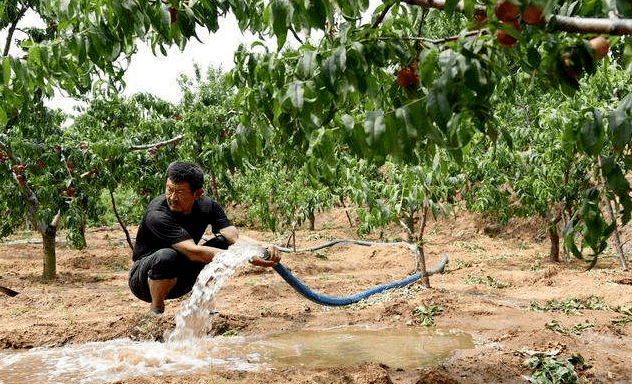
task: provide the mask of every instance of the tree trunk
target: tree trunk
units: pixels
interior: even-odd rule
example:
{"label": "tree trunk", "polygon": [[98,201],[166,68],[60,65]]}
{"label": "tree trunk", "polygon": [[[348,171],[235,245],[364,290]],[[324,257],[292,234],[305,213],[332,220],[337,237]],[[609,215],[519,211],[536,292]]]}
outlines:
{"label": "tree trunk", "polygon": [[217,181],[213,173],[211,171],[209,174],[209,186],[212,194],[214,198],[217,202],[221,202],[221,198],[217,185]]}
{"label": "tree trunk", "polygon": [[134,248],[134,244],[127,229],[125,224],[122,220],[118,212],[116,202],[114,197],[113,192],[110,188],[109,190],[113,211],[118,222],[125,234],[127,242],[131,250],[135,249]]}
{"label": "tree trunk", "polygon": [[40,232],[42,236],[44,252],[44,265],[42,277],[46,280],[50,280],[56,278],[56,252],[55,254],[57,228],[58,222],[61,216],[61,212],[58,212],[49,224],[42,223],[40,226]]}
{"label": "tree trunk", "polygon": [[345,208],[345,213],[348,220],[349,224],[351,228],[353,227],[353,223],[344,201],[344,197],[342,196],[340,196],[340,202],[343,208]]}
{"label": "tree trunk", "polygon": [[42,277],[46,280],[50,280],[56,278],[56,255],[55,242],[57,229],[57,225],[47,225],[45,229],[42,231],[42,235],[44,252],[44,256],[43,273]]}
{"label": "tree trunk", "polygon": [[428,211],[427,204],[424,204],[422,216],[422,221],[420,230],[419,234],[419,238],[418,255],[416,268],[418,272],[422,275],[422,281],[425,288],[430,288],[429,277],[427,274],[425,258],[424,247],[424,234],[427,221]]}
{"label": "tree trunk", "polygon": [[422,276],[422,282],[425,288],[430,288],[429,277],[427,274],[426,267],[424,250],[423,243],[418,247],[418,249],[417,270]]}
{"label": "tree trunk", "polygon": [[[604,201],[611,221],[614,225],[613,237],[616,251],[619,258],[620,264],[623,271],[628,271],[627,261],[622,246],[620,238],[617,224],[617,220],[610,200],[605,195]],[[604,188],[607,188],[607,183],[603,174],[602,156],[598,156],[598,163],[600,170],[600,174],[601,178]]]}
{"label": "tree trunk", "polygon": [[557,225],[553,223],[548,223],[548,231],[550,242],[550,260],[553,262],[560,262],[559,253],[559,242],[560,238],[559,233],[557,229]]}
{"label": "tree trunk", "polygon": [[308,215],[309,223],[309,230],[314,231],[315,229],[315,215],[313,210],[311,210]]}
{"label": "tree trunk", "polygon": [[556,216],[553,216],[553,212],[551,210],[547,210],[544,216],[546,221],[547,230],[550,242],[550,247],[549,258],[551,262],[560,262],[560,237],[559,233],[558,224],[562,218],[562,214],[561,210]]}

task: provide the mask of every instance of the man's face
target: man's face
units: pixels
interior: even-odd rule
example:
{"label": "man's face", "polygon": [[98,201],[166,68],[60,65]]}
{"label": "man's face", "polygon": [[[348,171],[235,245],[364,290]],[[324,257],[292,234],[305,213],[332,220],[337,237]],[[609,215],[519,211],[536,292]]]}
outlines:
{"label": "man's face", "polygon": [[200,196],[203,190],[191,191],[190,187],[188,182],[174,182],[168,178],[166,182],[165,195],[170,211],[183,214],[190,214],[194,203]]}

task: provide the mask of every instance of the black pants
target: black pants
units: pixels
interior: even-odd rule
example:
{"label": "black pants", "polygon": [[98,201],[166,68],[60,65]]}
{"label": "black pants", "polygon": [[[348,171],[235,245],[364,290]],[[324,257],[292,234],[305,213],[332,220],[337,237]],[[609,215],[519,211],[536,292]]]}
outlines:
{"label": "black pants", "polygon": [[[206,264],[192,261],[182,254],[171,248],[164,248],[158,250],[152,254],[135,261],[130,270],[129,279],[128,284],[133,294],[138,298],[147,302],[151,302],[151,297],[148,284],[148,277],[153,280],[170,279],[176,279],[176,284],[168,294],[167,299],[171,299],[180,297],[191,291],[199,274]],[[203,244],[207,246],[223,249],[228,249],[229,244],[224,237],[220,235],[216,236]]]}

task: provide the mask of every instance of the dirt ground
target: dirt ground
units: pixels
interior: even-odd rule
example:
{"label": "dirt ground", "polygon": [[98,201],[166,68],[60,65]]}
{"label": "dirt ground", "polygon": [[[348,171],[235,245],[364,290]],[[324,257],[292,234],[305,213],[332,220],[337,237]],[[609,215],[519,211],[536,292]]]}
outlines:
{"label": "dirt ground", "polygon": [[[581,383],[632,383],[632,272],[622,271],[613,252],[607,252],[592,271],[585,271],[583,264],[575,260],[556,263],[548,262],[548,242],[538,222],[515,222],[489,237],[485,221],[462,212],[453,217],[438,220],[427,227],[425,247],[428,267],[436,264],[445,252],[450,260],[444,274],[430,276],[431,288],[424,288],[418,283],[357,305],[336,308],[319,306],[301,297],[272,270],[249,266],[241,267],[216,297],[216,317],[213,322],[212,334],[262,335],[299,330],[319,330],[335,327],[369,326],[375,329],[425,327],[416,308],[436,308],[433,327],[471,334],[475,348],[457,350],[435,365],[410,369],[387,366],[376,361],[329,368],[299,366],[252,371],[212,370],[203,374],[153,377],[136,377],[117,382],[123,384],[186,383],[344,383],[360,384],[525,383],[534,370],[522,365],[533,352],[555,352],[556,362],[580,355],[586,363],[574,366]],[[57,280],[42,282],[42,245],[20,243],[17,237],[0,246],[0,285],[20,292],[14,298],[0,292],[0,347],[6,351],[125,338],[136,340],[161,340],[165,331],[174,328],[174,317],[184,299],[169,301],[165,314],[157,320],[148,314],[148,305],[134,298],[127,286],[127,275],[132,259],[120,228],[89,229],[87,250],[73,250],[60,245],[57,250]],[[334,296],[347,295],[382,283],[397,280],[414,271],[414,257],[405,247],[339,245],[316,252],[283,255],[282,263],[314,290]],[[308,247],[338,238],[357,238],[343,211],[334,211],[317,216],[316,231],[302,230],[296,233],[297,247]],[[242,229],[249,236],[283,245],[287,240],[286,235]],[[403,235],[395,227],[380,234],[383,240],[392,240]],[[36,235],[26,233],[21,238],[39,239]],[[368,239],[379,240],[379,233]]]}

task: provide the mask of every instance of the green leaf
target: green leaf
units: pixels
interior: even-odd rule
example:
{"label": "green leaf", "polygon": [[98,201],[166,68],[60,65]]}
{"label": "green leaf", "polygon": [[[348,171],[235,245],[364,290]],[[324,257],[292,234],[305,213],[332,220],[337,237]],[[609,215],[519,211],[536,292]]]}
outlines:
{"label": "green leaf", "polygon": [[427,106],[430,116],[439,127],[444,131],[448,122],[452,114],[451,108],[448,100],[448,96],[444,89],[435,86],[428,95]]}
{"label": "green leaf", "polygon": [[285,97],[289,99],[294,107],[300,111],[303,107],[304,101],[304,93],[303,82],[296,81],[289,84]]}
{"label": "green leaf", "polygon": [[333,93],[336,93],[335,84],[337,75],[336,70],[336,66],[334,58],[330,56],[324,60],[321,65],[321,73],[323,77],[323,80],[328,89]]}
{"label": "green leaf", "polygon": [[346,129],[350,132],[354,129],[355,125],[355,122],[352,116],[348,115],[349,114],[345,114],[341,116],[341,122]]}
{"label": "green leaf", "polygon": [[293,9],[292,5],[286,0],[277,0],[271,3],[271,14],[272,28],[277,40],[277,47],[279,51],[284,46],[286,39],[290,21],[292,17]]}
{"label": "green leaf", "polygon": [[399,123],[405,130],[409,137],[416,138],[416,131],[414,122],[412,117],[406,105],[402,107],[396,108],[395,115]]}
{"label": "green leaf", "polygon": [[306,50],[302,52],[302,55],[299,59],[296,69],[296,75],[299,79],[306,80],[312,77],[316,68],[317,62],[317,53],[312,50]]}
{"label": "green leaf", "polygon": [[594,114],[595,118],[587,121],[583,124],[580,130],[580,137],[581,143],[583,147],[589,154],[593,155],[597,155],[601,151],[603,134],[603,126],[601,122],[601,116],[599,112],[595,111]]}
{"label": "green leaf", "polygon": [[365,121],[363,125],[365,133],[367,137],[367,141],[369,145],[377,145],[380,139],[386,128],[383,111],[370,111],[365,114]]}
{"label": "green leaf", "polygon": [[344,46],[339,46],[334,52],[332,56],[335,58],[335,63],[337,67],[340,72],[344,72],[346,69],[346,50]]}
{"label": "green leaf", "polygon": [[445,3],[445,8],[444,8],[447,13],[453,13],[455,9],[457,4],[458,4],[459,0],[446,0]]}
{"label": "green leaf", "polygon": [[306,10],[308,19],[310,22],[310,26],[317,28],[324,29],[327,20],[328,8],[329,3],[323,0],[310,0],[308,6]]}
{"label": "green leaf", "polygon": [[11,73],[11,60],[9,56],[5,56],[2,61],[3,71],[3,78],[4,84],[8,85],[10,83]]}
{"label": "green leaf", "polygon": [[616,151],[618,152],[622,152],[632,137],[632,120],[627,114],[625,110],[617,109],[609,113],[609,129],[613,146]]}
{"label": "green leaf", "polygon": [[5,127],[8,120],[5,110],[3,109],[1,103],[0,106],[0,127]]}

